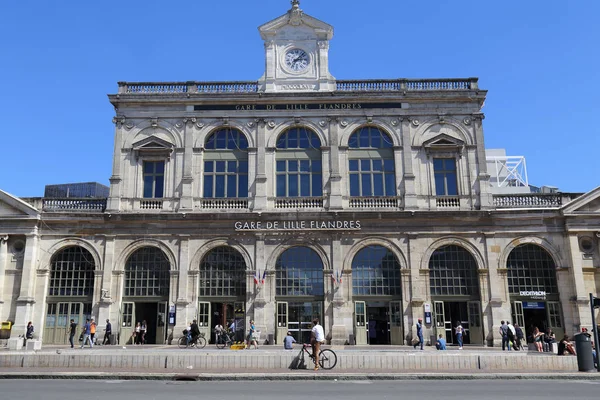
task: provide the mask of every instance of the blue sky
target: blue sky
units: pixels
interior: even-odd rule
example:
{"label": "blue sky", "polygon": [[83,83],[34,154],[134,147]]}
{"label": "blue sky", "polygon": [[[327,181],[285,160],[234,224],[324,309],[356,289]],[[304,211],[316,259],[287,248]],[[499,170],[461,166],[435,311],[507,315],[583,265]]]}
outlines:
{"label": "blue sky", "polygon": [[[257,80],[264,71],[264,49],[256,27],[286,12],[291,7],[288,0],[231,1],[155,0],[105,0],[98,2],[25,0],[0,4],[0,27],[2,90],[0,97],[2,148],[1,189],[21,197],[42,196],[45,184],[95,181],[108,185],[113,150],[114,110],[105,95],[117,92],[117,81]],[[303,11],[334,26],[336,32],[330,47],[330,70],[337,79],[479,77],[480,87],[489,91],[484,110],[485,148],[506,148],[508,154],[526,156],[530,184],[558,186],[564,192],[586,192],[599,185],[600,166],[596,159],[600,141],[600,125],[595,119],[600,109],[600,23],[600,2],[592,0],[557,1],[375,0],[368,2],[353,0],[301,0]]]}

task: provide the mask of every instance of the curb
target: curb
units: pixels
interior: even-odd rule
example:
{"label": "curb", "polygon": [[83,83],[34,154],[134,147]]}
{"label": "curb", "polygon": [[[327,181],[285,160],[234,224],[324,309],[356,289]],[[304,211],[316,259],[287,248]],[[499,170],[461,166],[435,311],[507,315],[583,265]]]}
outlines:
{"label": "curb", "polygon": [[174,373],[162,373],[144,374],[140,373],[76,372],[52,373],[39,373],[6,372],[0,374],[0,380],[43,380],[47,379],[58,380],[135,380],[142,381],[146,380],[167,381],[188,381],[192,382],[203,381],[302,381],[310,380],[317,381],[382,381],[405,380],[510,380],[575,380],[600,381],[600,374],[588,373],[568,373],[560,372],[540,374],[498,373],[454,374],[426,373],[422,374],[406,373],[348,373],[334,374],[328,373],[324,374],[316,373],[282,373],[272,374],[252,373],[233,375],[222,373],[215,374],[205,373],[198,374]]}

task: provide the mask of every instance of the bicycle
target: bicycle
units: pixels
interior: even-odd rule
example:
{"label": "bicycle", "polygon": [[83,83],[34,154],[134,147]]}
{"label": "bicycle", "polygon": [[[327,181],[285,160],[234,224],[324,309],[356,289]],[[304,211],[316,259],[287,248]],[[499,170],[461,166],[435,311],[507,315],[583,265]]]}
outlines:
{"label": "bicycle", "polygon": [[234,333],[224,332],[221,333],[216,335],[216,337],[215,344],[217,348],[222,349],[226,347],[230,347],[235,343],[234,338]]}
{"label": "bicycle", "polygon": [[[324,349],[319,351],[319,357],[318,361],[319,365],[322,369],[328,370],[332,369],[336,366],[337,362],[337,355],[333,350],[329,349]],[[298,356],[299,360],[301,357],[301,363],[304,364],[304,353],[308,354],[311,360],[316,364],[314,354],[307,349],[312,348],[311,344],[303,344],[302,348]]]}
{"label": "bicycle", "polygon": [[200,349],[205,347],[207,343],[204,333],[201,333],[195,337],[188,341],[187,329],[183,331],[184,336],[179,338],[178,343],[179,348],[184,348],[193,347],[197,349]]}

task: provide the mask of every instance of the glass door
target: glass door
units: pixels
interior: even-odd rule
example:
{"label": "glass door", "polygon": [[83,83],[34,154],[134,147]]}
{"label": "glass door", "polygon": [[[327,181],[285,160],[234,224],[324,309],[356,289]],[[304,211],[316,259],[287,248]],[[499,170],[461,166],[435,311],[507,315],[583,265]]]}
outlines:
{"label": "glass door", "polygon": [[368,327],[366,321],[366,303],[363,301],[357,301],[353,304],[355,305],[354,320],[354,329],[355,339],[356,345],[364,345],[368,344],[367,339]]}
{"label": "glass door", "polygon": [[470,301],[467,306],[468,322],[468,328],[469,344],[483,344],[483,329],[481,321],[480,302],[478,301]]}
{"label": "glass door", "polygon": [[123,302],[120,315],[120,323],[119,344],[124,345],[129,344],[133,344],[133,340],[132,340],[135,329],[134,321],[135,309],[135,303],[131,302]]}
{"label": "glass door", "polygon": [[394,301],[390,302],[389,311],[389,322],[390,340],[392,345],[400,345],[404,344],[403,335],[403,328],[402,324],[403,322],[402,301]]}
{"label": "glass door", "polygon": [[277,302],[277,313],[276,342],[278,345],[283,344],[283,341],[288,331],[288,302]]}
{"label": "glass door", "polygon": [[436,342],[440,334],[441,334],[443,338],[447,339],[446,333],[445,318],[444,301],[434,301],[435,325],[435,330],[434,328],[435,335],[435,340]]}
{"label": "glass door", "polygon": [[[211,314],[211,302],[198,302],[198,314],[196,318],[200,333],[203,333],[205,338],[208,340],[211,336],[210,318]],[[186,325],[187,324],[193,321],[186,321]]]}

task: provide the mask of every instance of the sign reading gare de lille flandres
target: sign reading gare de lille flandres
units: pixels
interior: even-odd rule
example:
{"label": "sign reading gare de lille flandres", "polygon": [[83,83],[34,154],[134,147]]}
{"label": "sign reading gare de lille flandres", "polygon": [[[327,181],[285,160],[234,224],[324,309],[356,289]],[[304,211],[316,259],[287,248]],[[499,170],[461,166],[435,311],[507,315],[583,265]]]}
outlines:
{"label": "sign reading gare de lille flandres", "polygon": [[233,224],[236,231],[277,231],[322,230],[334,230],[338,231],[361,230],[361,222],[357,220],[349,221],[329,221],[307,220],[303,220],[299,221],[237,221]]}

